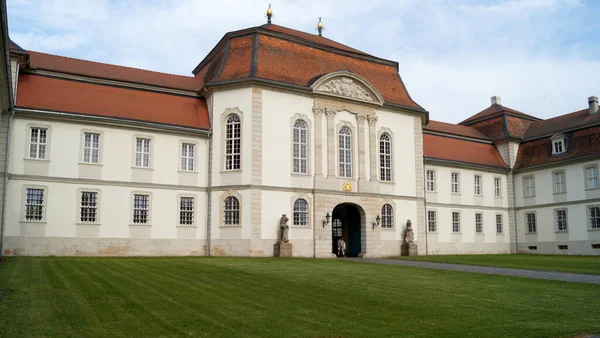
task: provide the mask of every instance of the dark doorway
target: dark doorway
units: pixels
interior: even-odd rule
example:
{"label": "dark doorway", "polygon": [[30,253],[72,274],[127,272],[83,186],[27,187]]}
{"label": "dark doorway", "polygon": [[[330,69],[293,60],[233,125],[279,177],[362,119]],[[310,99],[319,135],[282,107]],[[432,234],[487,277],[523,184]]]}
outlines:
{"label": "dark doorway", "polygon": [[341,237],[346,243],[346,256],[351,257],[357,257],[361,252],[361,215],[360,211],[356,205],[349,203],[342,203],[335,207],[332,213],[332,252],[337,255],[338,251],[337,242]]}

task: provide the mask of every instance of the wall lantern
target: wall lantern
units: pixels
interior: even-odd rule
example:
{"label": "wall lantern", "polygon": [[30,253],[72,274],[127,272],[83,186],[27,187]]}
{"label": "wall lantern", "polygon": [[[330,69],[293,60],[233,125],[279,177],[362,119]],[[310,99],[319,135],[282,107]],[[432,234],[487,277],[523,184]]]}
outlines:
{"label": "wall lantern", "polygon": [[323,221],[323,227],[324,229],[327,224],[328,226],[331,217],[329,213],[327,213],[325,217],[327,219]]}
{"label": "wall lantern", "polygon": [[380,225],[380,221],[381,219],[379,215],[377,215],[376,220],[377,221],[373,223],[373,229],[374,229],[378,226]]}

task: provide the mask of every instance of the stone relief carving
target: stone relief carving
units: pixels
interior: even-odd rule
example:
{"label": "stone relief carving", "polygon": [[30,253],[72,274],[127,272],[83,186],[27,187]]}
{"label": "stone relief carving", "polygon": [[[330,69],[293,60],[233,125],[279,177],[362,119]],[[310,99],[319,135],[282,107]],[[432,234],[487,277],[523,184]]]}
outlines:
{"label": "stone relief carving", "polygon": [[340,78],[333,79],[324,83],[317,88],[316,91],[328,93],[357,99],[371,102],[375,102],[375,100],[370,92],[364,87],[357,83],[353,79],[346,77],[342,77]]}
{"label": "stone relief carving", "polygon": [[324,113],[325,109],[324,107],[316,106],[314,106],[313,109],[314,115],[317,117],[319,117]]}
{"label": "stone relief carving", "polygon": [[356,118],[359,125],[363,124],[364,122],[367,118],[367,116],[361,114],[357,114],[359,115],[356,115]]}
{"label": "stone relief carving", "polygon": [[376,125],[376,123],[378,119],[378,117],[376,116],[369,116],[367,117],[369,125],[373,125],[372,126]]}
{"label": "stone relief carving", "polygon": [[337,112],[338,111],[327,109],[326,110],[326,114],[328,119],[334,119]]}

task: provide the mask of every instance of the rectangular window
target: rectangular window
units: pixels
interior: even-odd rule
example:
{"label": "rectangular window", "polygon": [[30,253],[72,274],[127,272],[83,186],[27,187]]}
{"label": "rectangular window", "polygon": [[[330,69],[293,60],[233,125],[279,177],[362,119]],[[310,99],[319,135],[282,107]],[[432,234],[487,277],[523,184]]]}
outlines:
{"label": "rectangular window", "polygon": [[458,212],[452,212],[452,231],[455,233],[459,233],[460,231],[460,213]]}
{"label": "rectangular window", "polygon": [[460,193],[459,192],[459,173],[454,172],[452,173],[451,174],[451,193],[456,194]]}
{"label": "rectangular window", "polygon": [[590,166],[585,168],[586,184],[586,189],[595,189],[599,187],[598,176],[598,166]]}
{"label": "rectangular window", "polygon": [[83,163],[91,163],[95,164],[99,163],[100,139],[100,134],[94,133],[84,132],[84,144]]}
{"label": "rectangular window", "polygon": [[133,213],[133,224],[149,224],[149,195],[139,194],[134,194]]}
{"label": "rectangular window", "polygon": [[561,171],[557,172],[554,172],[553,175],[553,187],[554,193],[558,194],[561,193],[565,193],[566,191],[565,172]]}
{"label": "rectangular window", "polygon": [[537,250],[537,246],[528,246],[528,249],[531,250]]}
{"label": "rectangular window", "polygon": [[565,152],[564,137],[563,139],[553,140],[553,154],[560,154],[564,152]]}
{"label": "rectangular window", "polygon": [[525,177],[523,178],[524,186],[524,197],[533,197],[535,194],[534,178],[531,176],[527,177]]}
{"label": "rectangular window", "polygon": [[475,227],[476,233],[482,233],[483,231],[483,214],[479,213],[476,213],[475,216]]}
{"label": "rectangular window", "polygon": [[494,180],[494,196],[497,197],[501,197],[501,178],[497,177],[495,177]]}
{"label": "rectangular window", "polygon": [[536,214],[534,213],[527,213],[525,214],[526,216],[527,232],[530,233],[535,233],[537,232],[536,223]]}
{"label": "rectangular window", "polygon": [[44,202],[44,189],[39,189],[27,188],[26,191],[25,216],[26,221],[34,222],[38,222],[42,221],[44,212],[43,208]]}
{"label": "rectangular window", "polygon": [[600,229],[600,207],[598,206],[588,207],[589,212],[590,222],[590,228],[593,229]]}
{"label": "rectangular window", "polygon": [[181,170],[186,171],[194,171],[195,153],[195,144],[183,143],[181,145]]}
{"label": "rectangular window", "polygon": [[481,176],[479,175],[475,175],[474,178],[474,194],[478,196],[481,196],[482,192],[481,187]]}
{"label": "rectangular window", "polygon": [[142,138],[136,138],[136,160],[135,164],[137,167],[150,168],[150,139]]}
{"label": "rectangular window", "polygon": [[496,230],[497,234],[502,234],[503,232],[503,215],[501,214],[496,214]]}
{"label": "rectangular window", "polygon": [[349,128],[343,127],[339,133],[339,173],[340,177],[352,178],[352,138],[351,133]]}
{"label": "rectangular window", "polygon": [[428,192],[434,192],[435,190],[435,171],[431,170],[427,170],[426,175],[426,188]]}
{"label": "rectangular window", "polygon": [[305,121],[298,120],[294,123],[293,130],[293,172],[301,174],[308,174],[308,127]]}
{"label": "rectangular window", "polygon": [[179,225],[194,225],[194,197],[180,197],[179,214]]}
{"label": "rectangular window", "polygon": [[566,231],[568,230],[567,221],[567,210],[565,209],[559,209],[561,210],[556,210],[555,214],[556,216],[556,227],[557,231]]}
{"label": "rectangular window", "polygon": [[558,249],[561,250],[568,250],[568,245],[558,245]]}
{"label": "rectangular window", "polygon": [[431,232],[436,232],[437,228],[436,211],[428,211],[428,231]]}
{"label": "rectangular window", "polygon": [[29,156],[29,158],[34,159],[46,159],[47,137],[48,129],[44,128],[33,128],[33,126],[30,130]]}
{"label": "rectangular window", "polygon": [[80,208],[80,223],[97,223],[98,193],[96,192],[85,191],[81,193]]}

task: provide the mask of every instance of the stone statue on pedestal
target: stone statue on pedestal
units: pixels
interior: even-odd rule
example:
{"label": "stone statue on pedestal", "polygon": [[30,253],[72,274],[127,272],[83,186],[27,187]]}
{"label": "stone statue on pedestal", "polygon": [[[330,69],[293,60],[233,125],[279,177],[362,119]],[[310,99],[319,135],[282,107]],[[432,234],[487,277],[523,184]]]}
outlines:
{"label": "stone statue on pedestal", "polygon": [[407,244],[413,244],[414,240],[414,235],[412,227],[412,224],[410,220],[407,220],[404,237],[404,243]]}
{"label": "stone statue on pedestal", "polygon": [[288,237],[289,227],[287,223],[289,219],[286,215],[287,214],[282,214],[279,225],[279,241],[287,243],[289,241]]}
{"label": "stone statue on pedestal", "polygon": [[292,243],[289,243],[288,235],[289,227],[287,223],[289,219],[286,214],[282,214],[279,224],[278,240],[274,245],[274,257],[292,257]]}
{"label": "stone statue on pedestal", "polygon": [[414,242],[414,232],[413,232],[411,220],[407,220],[406,225],[404,232],[404,238],[403,243],[401,246],[401,256],[418,256],[417,246]]}

